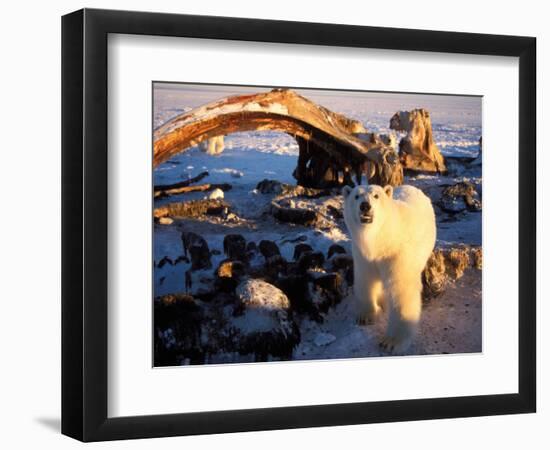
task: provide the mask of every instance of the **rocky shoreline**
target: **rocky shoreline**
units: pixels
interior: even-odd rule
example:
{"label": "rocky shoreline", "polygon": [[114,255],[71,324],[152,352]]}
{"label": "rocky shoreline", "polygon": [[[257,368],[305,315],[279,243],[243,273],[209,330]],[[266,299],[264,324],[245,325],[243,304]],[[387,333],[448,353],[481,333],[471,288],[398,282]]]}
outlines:
{"label": "rocky shoreline", "polygon": [[[423,312],[418,335],[407,355],[481,352],[482,211],[481,128],[476,125],[456,127],[456,118],[444,124],[436,122],[430,110],[415,107],[386,116],[384,127],[368,132],[363,125],[384,113],[378,111],[344,116],[291,91],[276,90],[213,100],[209,105],[199,105],[161,123],[155,132],[154,265],[154,304],[155,366],[388,356],[377,345],[384,332],[385,318],[372,325],[358,325],[352,291],[354,279],[351,246],[343,218],[342,185],[367,181],[372,184],[410,184],[422,190],[431,200],[436,214],[437,243],[423,273]],[[239,134],[242,127],[264,127],[254,108],[260,108],[269,129],[286,132],[295,139],[292,149],[287,136],[270,132],[267,140],[250,133]],[[455,141],[469,147],[466,156],[442,154],[441,147]],[[232,114],[235,106],[250,112],[246,117]],[[358,101],[355,107],[370,108],[372,104]],[[196,131],[214,123],[205,135]],[[275,104],[284,114],[273,114]],[[439,97],[431,106],[438,107]],[[237,135],[222,136],[228,131]]]}
{"label": "rocky shoreline", "polygon": [[[163,234],[169,230],[173,238],[178,238],[181,253],[176,256],[165,255],[155,263],[156,271],[174,270],[180,274],[178,291],[155,297],[155,365],[202,364],[227,358],[239,361],[262,361],[299,359],[308,355],[303,349],[302,329],[305,323],[320,330],[313,340],[314,350],[340,344],[334,334],[322,331],[335,308],[344,302],[353,322],[353,303],[350,298],[353,281],[353,262],[347,240],[320,246],[315,238],[337,233],[345,238],[341,196],[337,190],[316,190],[280,183],[275,180],[263,180],[256,187],[256,208],[253,215],[224,200],[195,200],[161,206],[155,210],[155,218],[160,219],[169,215],[157,211],[170,211],[172,222],[164,224],[157,220],[154,233]],[[423,273],[423,297],[426,312],[439,308],[446,303],[451,291],[456,298],[457,282],[464,277],[470,282],[469,288],[481,287],[482,252],[480,245],[448,243],[440,239]],[[477,215],[481,206],[475,186],[466,180],[450,186],[441,185],[438,191],[432,187],[429,193],[436,207],[438,221],[459,220],[456,215]],[[414,348],[411,353],[442,353],[434,343]],[[271,229],[278,236],[278,240],[260,239],[263,229]],[[467,196],[474,198],[480,207],[471,208]],[[369,350],[364,356],[383,355],[380,351]],[[480,304],[481,297],[468,299],[472,305]],[[440,208],[441,203],[456,204],[455,208]],[[368,330],[353,323],[350,327]],[[372,332],[382,332],[376,324]],[[218,236],[217,242],[211,238],[213,233]],[[480,351],[473,347],[463,351]],[[160,285],[164,283],[163,278],[157,278]]]}

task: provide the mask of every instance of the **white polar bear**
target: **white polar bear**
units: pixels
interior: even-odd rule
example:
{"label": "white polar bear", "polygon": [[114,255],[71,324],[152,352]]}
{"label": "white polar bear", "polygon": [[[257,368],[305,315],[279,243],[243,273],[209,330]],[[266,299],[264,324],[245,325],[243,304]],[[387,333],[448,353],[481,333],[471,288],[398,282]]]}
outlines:
{"label": "white polar bear", "polygon": [[201,151],[206,153],[209,155],[217,155],[222,153],[224,149],[224,136],[223,135],[219,136],[216,136],[209,139],[203,141],[198,144]]}
{"label": "white polar bear", "polygon": [[373,185],[367,186],[362,185],[354,188],[347,186],[343,188],[345,222],[351,236],[354,265],[354,294],[358,302],[360,323],[371,323],[386,305],[389,310],[388,325],[386,335],[380,343],[382,348],[389,351],[402,352],[408,348],[411,342],[421,315],[421,293],[422,287],[421,274],[434,247],[436,238],[436,228],[435,215],[430,199],[419,189],[406,185],[394,188]]}

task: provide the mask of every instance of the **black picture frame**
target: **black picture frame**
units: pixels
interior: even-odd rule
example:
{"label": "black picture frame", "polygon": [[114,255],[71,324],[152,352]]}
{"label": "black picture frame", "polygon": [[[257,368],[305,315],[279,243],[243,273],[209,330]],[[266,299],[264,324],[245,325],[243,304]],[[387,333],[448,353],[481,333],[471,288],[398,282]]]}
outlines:
{"label": "black picture frame", "polygon": [[[62,433],[83,441],[91,441],[341,425],[536,412],[536,38],[528,37],[447,32],[232,18],[84,9],[62,17]],[[517,393],[460,397],[256,409],[108,418],[107,413],[108,386],[107,379],[107,248],[107,37],[109,33],[248,41],[489,55],[514,56],[519,58],[519,168],[519,268],[518,317],[519,337],[519,384]]]}

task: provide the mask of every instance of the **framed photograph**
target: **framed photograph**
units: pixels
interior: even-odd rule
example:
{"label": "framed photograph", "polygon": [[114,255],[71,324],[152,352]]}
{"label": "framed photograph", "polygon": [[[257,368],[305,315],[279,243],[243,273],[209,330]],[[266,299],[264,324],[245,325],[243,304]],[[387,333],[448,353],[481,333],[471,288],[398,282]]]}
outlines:
{"label": "framed photograph", "polygon": [[93,441],[536,412],[536,153],[536,38],[278,21],[84,9],[63,17],[62,26],[62,245],[62,433],[83,441]]}

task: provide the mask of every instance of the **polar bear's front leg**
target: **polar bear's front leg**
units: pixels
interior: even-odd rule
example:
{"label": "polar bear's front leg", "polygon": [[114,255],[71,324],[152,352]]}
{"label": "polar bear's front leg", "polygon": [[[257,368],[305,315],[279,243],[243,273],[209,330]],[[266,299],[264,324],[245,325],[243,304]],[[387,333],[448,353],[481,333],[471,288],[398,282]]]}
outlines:
{"label": "polar bear's front leg", "polygon": [[420,276],[406,279],[400,278],[397,283],[390,283],[390,309],[386,334],[380,343],[381,348],[387,351],[399,353],[406,351],[409,347],[415,334],[420,319],[422,306],[421,299],[421,287]]}
{"label": "polar bear's front leg", "polygon": [[378,270],[373,264],[362,264],[360,265],[354,265],[354,294],[357,303],[358,319],[358,323],[362,325],[367,324],[372,324],[376,319],[380,312],[383,301],[383,283]]}

